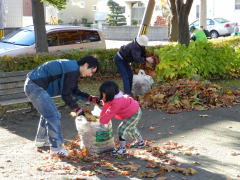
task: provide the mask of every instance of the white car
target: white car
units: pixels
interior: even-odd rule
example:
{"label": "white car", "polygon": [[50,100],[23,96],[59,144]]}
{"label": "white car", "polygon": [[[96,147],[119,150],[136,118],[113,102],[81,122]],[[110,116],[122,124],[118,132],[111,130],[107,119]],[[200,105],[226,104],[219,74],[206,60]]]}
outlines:
{"label": "white car", "polygon": [[[223,18],[213,18],[211,19],[207,19],[207,25],[206,30],[208,30],[211,38],[218,38],[220,36],[226,36],[231,35],[234,31],[234,29],[237,24],[238,23],[230,22],[230,21]],[[197,27],[195,28],[200,28],[199,25],[199,18],[192,23],[191,22],[190,27],[193,26]]]}
{"label": "white car", "polygon": [[[46,25],[47,39],[49,48],[49,52],[53,52],[60,51],[76,49],[96,49],[101,48],[106,49],[105,40],[101,31],[94,29],[86,28],[75,26],[50,25]],[[3,55],[12,56],[28,54],[36,53],[35,42],[34,26],[26,26],[28,27],[23,27],[11,33],[5,37],[0,41],[0,56],[5,56]]]}

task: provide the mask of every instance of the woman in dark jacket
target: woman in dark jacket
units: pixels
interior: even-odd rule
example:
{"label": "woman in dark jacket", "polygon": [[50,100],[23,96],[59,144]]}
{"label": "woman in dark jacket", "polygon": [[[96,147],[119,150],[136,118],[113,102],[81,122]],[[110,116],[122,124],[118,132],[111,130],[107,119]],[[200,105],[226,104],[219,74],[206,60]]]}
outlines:
{"label": "woman in dark jacket", "polygon": [[153,64],[154,60],[152,57],[146,57],[146,53],[145,46],[147,46],[148,42],[148,37],[144,35],[141,35],[135,39],[130,43],[124,46],[121,46],[119,52],[115,55],[114,60],[118,70],[122,78],[124,87],[124,93],[129,95],[131,94],[133,77],[133,73],[131,68],[130,63],[134,62],[138,62],[143,63],[146,61]]}

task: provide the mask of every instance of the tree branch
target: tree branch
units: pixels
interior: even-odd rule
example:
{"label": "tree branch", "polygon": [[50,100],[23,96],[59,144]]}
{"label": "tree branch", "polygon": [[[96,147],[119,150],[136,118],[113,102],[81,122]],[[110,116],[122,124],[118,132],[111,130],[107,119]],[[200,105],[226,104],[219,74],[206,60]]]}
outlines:
{"label": "tree branch", "polygon": [[193,0],[187,0],[185,6],[185,10],[187,15],[189,15],[193,2]]}
{"label": "tree branch", "polygon": [[176,0],[176,7],[178,15],[180,11],[181,12],[183,7],[183,3],[184,5],[183,0]]}

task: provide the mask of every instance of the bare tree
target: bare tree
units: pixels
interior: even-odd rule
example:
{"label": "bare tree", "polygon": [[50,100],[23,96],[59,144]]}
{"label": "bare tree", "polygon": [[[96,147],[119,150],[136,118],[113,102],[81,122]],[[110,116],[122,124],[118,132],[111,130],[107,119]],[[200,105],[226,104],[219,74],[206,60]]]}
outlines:
{"label": "bare tree", "polygon": [[192,6],[193,0],[184,0],[186,1],[184,4],[183,0],[176,0],[176,6],[178,17],[178,26],[179,30],[178,39],[178,43],[183,44],[184,44],[188,45],[190,41],[189,27],[188,18],[190,11]]}
{"label": "bare tree", "polygon": [[44,52],[48,52],[48,47],[46,31],[45,24],[45,19],[44,6],[43,2],[47,2],[47,3],[52,5],[59,9],[63,9],[64,8],[66,4],[66,0],[32,0],[32,11],[33,21],[35,32],[36,52],[39,53]]}
{"label": "bare tree", "polygon": [[35,40],[36,52],[39,53],[44,52],[48,52],[48,47],[46,31],[45,24],[44,7],[43,2],[39,0],[32,0],[32,12],[34,28],[35,36]]}
{"label": "bare tree", "polygon": [[176,3],[175,0],[169,0],[169,4],[171,13],[170,17],[169,28],[169,41],[176,41],[174,42],[178,41],[178,36],[179,32],[178,25],[178,16],[176,7]]}

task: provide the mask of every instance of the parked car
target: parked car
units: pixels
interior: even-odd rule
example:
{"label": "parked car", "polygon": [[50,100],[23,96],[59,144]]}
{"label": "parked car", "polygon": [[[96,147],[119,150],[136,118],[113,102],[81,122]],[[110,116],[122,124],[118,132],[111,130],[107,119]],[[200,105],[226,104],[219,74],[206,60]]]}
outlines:
{"label": "parked car", "polygon": [[[237,23],[231,22],[230,21],[223,18],[214,18],[210,19],[207,19],[207,25],[206,30],[208,30],[211,38],[218,38],[220,36],[226,36],[231,35],[234,31],[234,29]],[[190,27],[193,26],[200,28],[199,25],[199,18],[192,23],[191,22]]]}
{"label": "parked car", "polygon": [[[89,49],[106,48],[105,40],[101,31],[94,29],[86,28],[75,26],[50,25],[49,25],[46,25],[47,39],[49,48],[49,52],[53,52],[60,51],[75,49]],[[5,37],[0,41],[0,56],[6,55],[11,56],[26,54],[32,53],[36,53],[35,45],[35,41],[34,26],[26,26],[28,27],[23,27],[11,33]]]}

